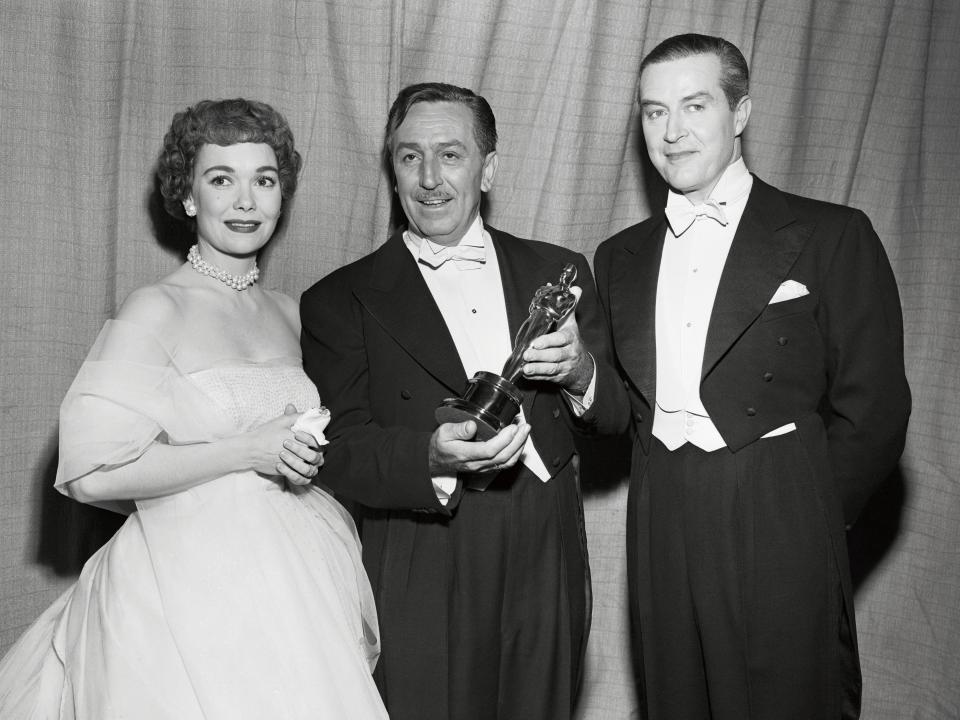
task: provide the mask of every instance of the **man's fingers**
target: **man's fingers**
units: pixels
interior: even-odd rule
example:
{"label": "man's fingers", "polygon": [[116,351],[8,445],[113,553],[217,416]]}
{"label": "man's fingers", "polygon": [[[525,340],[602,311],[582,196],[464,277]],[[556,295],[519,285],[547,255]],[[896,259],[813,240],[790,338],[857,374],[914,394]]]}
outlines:
{"label": "man's fingers", "polygon": [[[558,330],[562,330],[571,326],[576,326],[575,308],[571,309],[558,325]],[[573,284],[570,288],[571,293],[575,295],[578,301],[582,294],[582,288]]]}
{"label": "man's fingers", "polygon": [[454,441],[458,440],[467,441],[471,440],[475,437],[477,430],[476,421],[468,420],[457,423],[445,423],[440,426],[440,439],[443,441]]}
{"label": "man's fingers", "polygon": [[497,465],[504,466],[512,465],[520,454],[525,444],[530,432],[530,425],[524,422],[522,425],[514,426],[516,429],[515,433],[508,444],[501,449],[493,458],[493,463]]}
{"label": "man's fingers", "polygon": [[475,437],[477,430],[477,425],[475,421],[469,420],[456,424],[456,435],[459,439],[466,440],[470,440]]}
{"label": "man's fingers", "polygon": [[571,344],[573,340],[572,329],[568,328],[559,329],[541,336],[535,339],[525,354],[525,357],[538,351],[544,352],[557,348],[562,348]]}

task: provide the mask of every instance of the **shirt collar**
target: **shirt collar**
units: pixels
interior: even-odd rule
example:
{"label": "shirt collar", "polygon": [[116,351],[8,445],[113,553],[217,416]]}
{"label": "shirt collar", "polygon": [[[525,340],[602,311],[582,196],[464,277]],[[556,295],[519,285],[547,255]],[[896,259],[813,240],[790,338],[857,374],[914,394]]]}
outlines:
{"label": "shirt collar", "polygon": [[[483,248],[485,257],[489,258],[489,245],[486,239],[488,235],[484,229],[482,220],[478,214],[457,245],[468,247]],[[419,258],[421,254],[421,245],[426,244],[423,249],[423,253],[441,254],[446,246],[433,242],[416,234],[413,230],[408,228],[403,234],[404,243],[415,259]]]}
{"label": "shirt collar", "polygon": [[[742,156],[727,167],[722,174],[707,200],[713,201],[722,206],[732,205],[746,199],[752,187],[753,179],[746,166]],[[680,206],[690,202],[685,196],[670,189],[668,193],[667,207]]]}

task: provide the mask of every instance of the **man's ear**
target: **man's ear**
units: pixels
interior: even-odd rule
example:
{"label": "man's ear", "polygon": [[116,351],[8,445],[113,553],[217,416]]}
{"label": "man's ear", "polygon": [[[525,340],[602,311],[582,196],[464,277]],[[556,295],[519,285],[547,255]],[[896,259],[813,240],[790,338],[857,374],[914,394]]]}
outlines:
{"label": "man's ear", "polygon": [[752,102],[749,95],[745,95],[738,102],[734,111],[735,117],[735,136],[738,137],[742,134],[746,126],[750,116],[752,108]]}
{"label": "man's ear", "polygon": [[481,182],[481,190],[486,193],[491,189],[496,172],[498,167],[499,161],[496,151],[491,151],[484,159]]}

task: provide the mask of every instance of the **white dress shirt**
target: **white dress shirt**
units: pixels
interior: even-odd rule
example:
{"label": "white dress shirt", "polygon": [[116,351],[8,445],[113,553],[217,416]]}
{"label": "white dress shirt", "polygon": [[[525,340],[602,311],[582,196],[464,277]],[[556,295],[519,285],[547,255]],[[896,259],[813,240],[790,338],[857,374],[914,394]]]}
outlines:
{"label": "white dress shirt", "polygon": [[[656,302],[656,402],[652,432],[668,449],[674,450],[689,442],[706,451],[718,450],[726,445],[704,407],[699,392],[707,332],[722,271],[753,183],[742,157],[726,169],[707,201],[715,206],[720,220],[716,219],[713,208],[700,208],[712,214],[698,214],[688,227],[670,224],[666,233],[658,280]],[[668,219],[674,211],[687,212],[693,207],[685,196],[669,191],[667,205]],[[767,433],[766,438],[796,429],[792,423]]]}
{"label": "white dress shirt", "polygon": [[[447,251],[444,246],[433,243],[408,230],[403,235],[404,242],[412,254],[449,330],[468,378],[481,370],[499,373],[513,349],[513,340],[510,335],[502,283],[497,256],[489,235],[478,216],[458,244],[470,248],[483,248],[484,261],[462,260],[442,260]],[[519,460],[544,482],[552,477],[534,446],[532,434],[527,440]],[[433,477],[440,498],[448,497],[455,487],[455,476]],[[434,268],[436,256],[442,261]]]}

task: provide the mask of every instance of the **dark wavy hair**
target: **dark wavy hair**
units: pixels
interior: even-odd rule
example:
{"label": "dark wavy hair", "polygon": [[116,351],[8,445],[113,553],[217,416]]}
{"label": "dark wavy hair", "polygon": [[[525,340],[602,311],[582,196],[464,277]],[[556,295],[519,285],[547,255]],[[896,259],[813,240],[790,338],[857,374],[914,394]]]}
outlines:
{"label": "dark wavy hair", "polygon": [[179,220],[193,221],[185,215],[182,203],[191,193],[195,157],[204,144],[214,144],[224,146],[241,143],[265,143],[273,149],[277,159],[281,195],[284,203],[292,198],[296,190],[302,158],[295,148],[293,135],[285,118],[268,104],[258,101],[237,98],[222,100],[203,100],[175,115],[164,139],[163,149],[159,156],[157,173],[166,211]]}
{"label": "dark wavy hair", "polygon": [[649,65],[704,54],[712,54],[719,58],[721,66],[721,86],[731,110],[735,110],[738,102],[749,93],[749,72],[747,62],[739,49],[732,43],[720,37],[690,33],[673,36],[661,42],[642,59],[639,71],[640,76]]}
{"label": "dark wavy hair", "polygon": [[472,112],[474,137],[480,151],[484,156],[495,150],[498,138],[495,117],[489,104],[485,98],[468,89],[444,83],[430,82],[411,85],[400,91],[390,109],[386,126],[383,152],[386,165],[392,170],[391,158],[393,135],[403,122],[411,107],[419,102],[450,102],[463,104]]}

